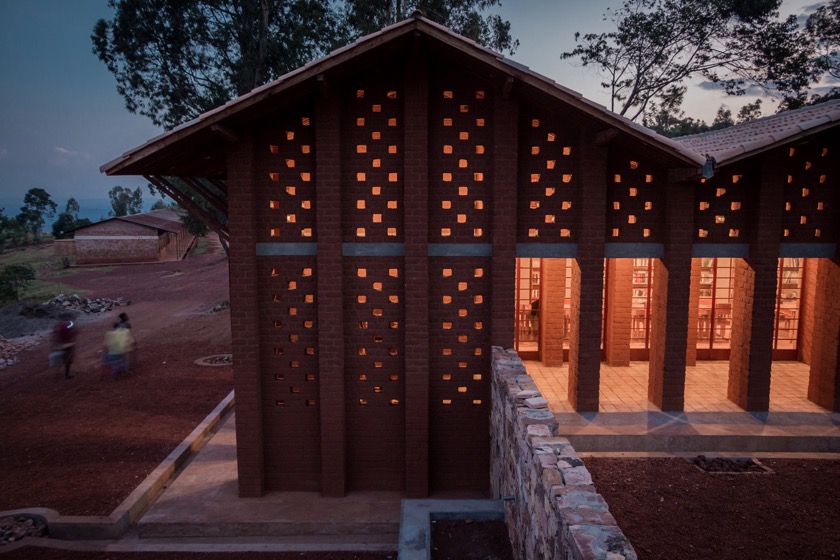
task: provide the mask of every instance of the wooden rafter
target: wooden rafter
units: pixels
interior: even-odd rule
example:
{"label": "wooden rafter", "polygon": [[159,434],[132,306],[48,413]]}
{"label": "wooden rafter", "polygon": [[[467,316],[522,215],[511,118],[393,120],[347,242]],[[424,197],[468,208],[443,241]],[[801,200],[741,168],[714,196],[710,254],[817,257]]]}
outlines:
{"label": "wooden rafter", "polygon": [[145,176],[146,179],[162,192],[174,200],[191,214],[197,218],[210,228],[218,233],[225,242],[229,242],[229,233],[226,224],[222,223],[217,217],[208,212],[183,193],[174,185],[163,177],[157,176]]}

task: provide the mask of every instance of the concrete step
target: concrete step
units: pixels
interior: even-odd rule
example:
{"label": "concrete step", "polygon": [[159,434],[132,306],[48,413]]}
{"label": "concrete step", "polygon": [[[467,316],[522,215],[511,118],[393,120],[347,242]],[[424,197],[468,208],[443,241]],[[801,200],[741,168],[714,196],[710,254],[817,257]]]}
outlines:
{"label": "concrete step", "polygon": [[269,520],[263,520],[224,522],[179,522],[175,521],[167,522],[160,521],[146,522],[141,520],[137,525],[137,533],[141,539],[244,537],[295,537],[320,542],[326,538],[337,539],[342,542],[349,541],[366,541],[373,540],[396,543],[398,539],[399,522],[312,521],[308,522]]}

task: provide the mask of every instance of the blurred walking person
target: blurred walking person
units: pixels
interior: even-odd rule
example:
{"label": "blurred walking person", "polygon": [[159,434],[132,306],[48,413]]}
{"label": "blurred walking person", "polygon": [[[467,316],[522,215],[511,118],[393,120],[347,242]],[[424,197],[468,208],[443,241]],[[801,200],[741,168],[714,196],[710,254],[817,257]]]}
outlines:
{"label": "blurred walking person", "polygon": [[76,342],[78,335],[78,328],[72,320],[72,316],[66,315],[62,315],[60,319],[53,328],[52,339],[52,351],[50,355],[50,366],[59,366],[63,365],[65,378],[68,379],[75,377],[70,373],[71,366],[74,359]]}

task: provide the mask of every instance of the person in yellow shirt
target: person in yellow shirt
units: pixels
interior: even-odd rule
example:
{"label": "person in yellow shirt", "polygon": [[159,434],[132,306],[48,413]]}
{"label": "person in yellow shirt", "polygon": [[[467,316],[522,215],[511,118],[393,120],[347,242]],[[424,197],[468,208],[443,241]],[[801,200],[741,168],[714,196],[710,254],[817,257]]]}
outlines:
{"label": "person in yellow shirt", "polygon": [[134,347],[134,339],[130,330],[119,322],[114,324],[113,329],[106,332],[105,337],[105,344],[107,352],[107,362],[110,366],[112,376],[115,380],[119,374],[128,372],[128,366],[127,357]]}

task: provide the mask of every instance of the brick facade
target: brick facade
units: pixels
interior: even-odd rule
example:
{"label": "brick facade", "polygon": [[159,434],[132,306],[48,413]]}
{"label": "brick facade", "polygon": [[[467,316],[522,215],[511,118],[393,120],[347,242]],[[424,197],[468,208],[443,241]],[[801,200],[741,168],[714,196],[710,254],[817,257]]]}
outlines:
{"label": "brick facade", "polygon": [[86,265],[121,263],[142,263],[159,262],[170,250],[179,257],[187,248],[187,237],[191,238],[184,229],[177,233],[172,233],[152,227],[118,219],[111,219],[81,228],[75,231],[72,250],[66,252],[66,255],[75,255],[77,264]]}
{"label": "brick facade", "polygon": [[[482,66],[444,41],[437,43],[419,33],[356,58],[302,82],[296,93],[252,100],[259,118],[244,117],[226,150],[232,315],[240,495],[257,496],[266,491],[318,491],[329,497],[364,490],[390,490],[416,497],[453,492],[486,492],[490,485],[490,347],[510,348],[515,338],[516,257],[541,258],[540,346],[545,364],[562,365],[568,337],[569,399],[576,411],[598,411],[602,354],[612,366],[630,364],[634,258],[654,259],[650,319],[650,401],[665,410],[683,410],[685,367],[695,361],[699,274],[694,255],[738,254],[748,245],[748,257],[737,266],[730,397],[748,410],[766,410],[776,277],[784,230],[802,244],[819,235],[835,238],[833,200],[810,209],[818,226],[802,227],[783,209],[811,204],[785,185],[786,163],[743,161],[701,184],[693,165],[625,128],[542,89]],[[811,342],[813,400],[837,404],[837,357],[836,334],[807,332]],[[818,301],[838,295],[837,266],[823,266],[806,287]],[[834,325],[838,309],[805,303],[805,315]]]}

